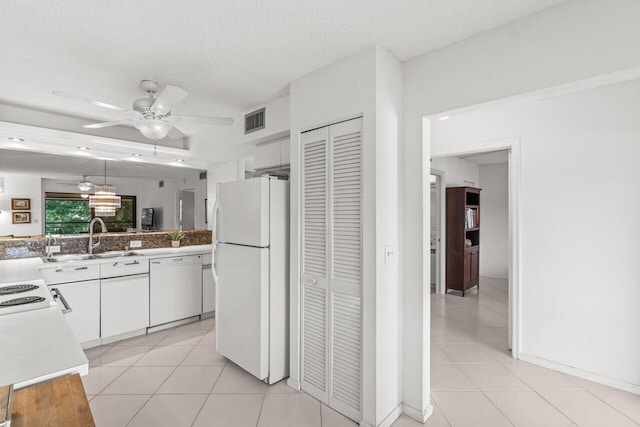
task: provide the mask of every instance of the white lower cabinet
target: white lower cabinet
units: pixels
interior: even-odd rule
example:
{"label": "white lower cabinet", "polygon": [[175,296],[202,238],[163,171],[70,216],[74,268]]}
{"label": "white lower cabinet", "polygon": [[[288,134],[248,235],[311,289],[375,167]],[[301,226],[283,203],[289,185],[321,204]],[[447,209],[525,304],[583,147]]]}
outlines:
{"label": "white lower cabinet", "polygon": [[106,338],[149,327],[149,274],[141,274],[143,275],[128,276],[101,280],[100,314],[101,318],[101,337]]}
{"label": "white lower cabinet", "polygon": [[[100,280],[90,280],[71,283],[52,285],[49,288],[57,288],[69,305],[72,310],[64,315],[78,342],[83,343],[100,339]],[[61,303],[59,308],[64,309]]]}

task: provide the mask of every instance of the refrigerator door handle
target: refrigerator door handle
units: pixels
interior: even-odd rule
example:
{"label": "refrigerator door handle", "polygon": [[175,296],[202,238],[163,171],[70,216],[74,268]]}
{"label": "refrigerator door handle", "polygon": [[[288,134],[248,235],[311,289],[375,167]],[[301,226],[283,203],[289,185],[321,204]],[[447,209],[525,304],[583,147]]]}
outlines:
{"label": "refrigerator door handle", "polygon": [[217,243],[217,220],[219,205],[219,199],[220,198],[216,197],[213,208],[212,215],[212,238],[214,243]]}
{"label": "refrigerator door handle", "polygon": [[[212,217],[212,225],[213,229],[212,236],[212,240],[214,244],[214,248],[217,243],[217,218],[219,206],[219,199],[220,198],[216,197],[213,208]],[[214,283],[214,287],[218,288],[217,287],[218,281],[218,275],[216,269],[216,259],[215,261],[216,249],[213,250],[212,264],[211,269],[213,277]]]}

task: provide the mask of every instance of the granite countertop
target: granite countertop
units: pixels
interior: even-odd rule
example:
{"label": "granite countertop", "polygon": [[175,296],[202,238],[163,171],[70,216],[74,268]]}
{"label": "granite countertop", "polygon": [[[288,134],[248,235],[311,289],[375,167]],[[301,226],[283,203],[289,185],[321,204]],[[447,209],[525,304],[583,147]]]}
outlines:
{"label": "granite countertop", "polygon": [[[125,260],[134,259],[146,259],[168,257],[183,255],[198,254],[206,254],[212,252],[213,244],[197,245],[174,248],[133,249],[128,252],[136,254],[120,257],[115,257],[84,259],[75,259],[71,258],[67,260],[59,262],[47,262],[45,258],[38,258],[41,262],[37,267],[38,270],[57,268],[65,265],[74,264],[79,264],[86,265],[108,263]],[[100,251],[95,253],[99,255]],[[85,254],[77,254],[80,255],[87,255]]]}

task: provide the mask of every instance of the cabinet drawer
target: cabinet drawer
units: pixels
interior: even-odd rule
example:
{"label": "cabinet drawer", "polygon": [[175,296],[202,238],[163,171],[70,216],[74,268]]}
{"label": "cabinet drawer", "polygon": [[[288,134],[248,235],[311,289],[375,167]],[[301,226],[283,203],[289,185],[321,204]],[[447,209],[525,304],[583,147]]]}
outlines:
{"label": "cabinet drawer", "polygon": [[107,263],[101,264],[101,278],[105,278],[148,273],[149,271],[149,260],[126,259],[126,260],[111,261]]}
{"label": "cabinet drawer", "polygon": [[74,263],[69,265],[58,265],[54,267],[41,269],[40,271],[43,278],[48,285],[52,284],[76,282],[86,280],[99,279],[100,275],[100,266],[97,264],[90,264]]}

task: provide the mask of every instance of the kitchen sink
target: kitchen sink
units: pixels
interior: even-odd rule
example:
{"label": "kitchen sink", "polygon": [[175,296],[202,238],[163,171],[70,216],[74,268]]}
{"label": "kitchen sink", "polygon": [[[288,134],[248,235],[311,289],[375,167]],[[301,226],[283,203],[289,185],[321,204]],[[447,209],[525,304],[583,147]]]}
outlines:
{"label": "kitchen sink", "polygon": [[84,261],[82,260],[102,259],[117,258],[133,256],[140,255],[136,252],[124,251],[110,251],[112,252],[107,252],[90,255],[86,254],[70,254],[66,255],[52,256],[48,258],[43,258],[48,262],[56,263],[65,262]]}
{"label": "kitchen sink", "polygon": [[92,255],[96,258],[104,259],[105,258],[115,258],[133,256],[139,255],[139,254],[135,252],[125,251],[114,251],[110,252],[105,252]]}
{"label": "kitchen sink", "polygon": [[93,259],[97,258],[93,255],[87,255],[85,254],[79,255],[70,254],[68,255],[53,256],[45,258],[46,262],[69,262],[87,260]]}

